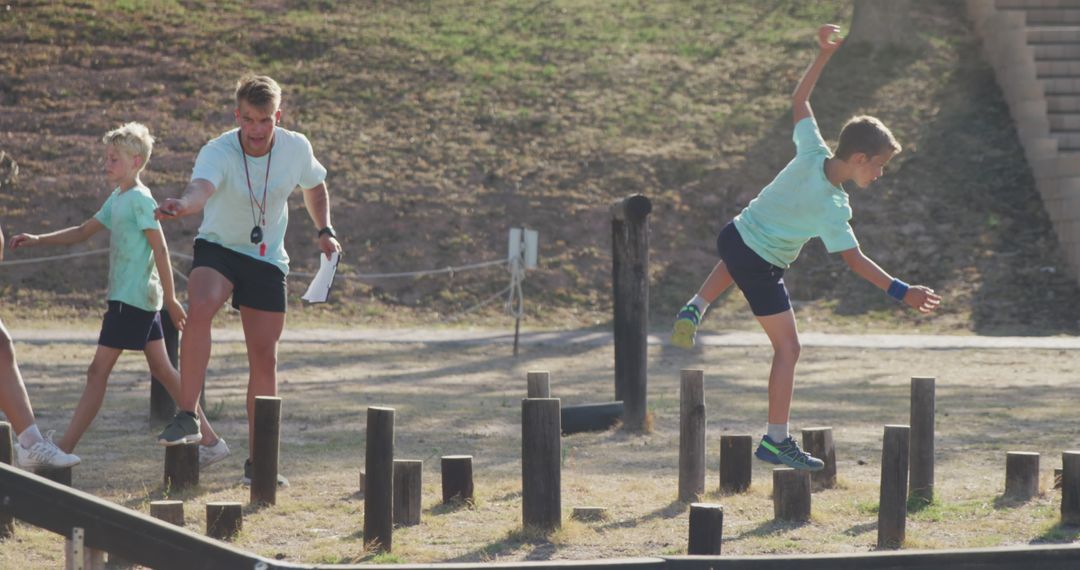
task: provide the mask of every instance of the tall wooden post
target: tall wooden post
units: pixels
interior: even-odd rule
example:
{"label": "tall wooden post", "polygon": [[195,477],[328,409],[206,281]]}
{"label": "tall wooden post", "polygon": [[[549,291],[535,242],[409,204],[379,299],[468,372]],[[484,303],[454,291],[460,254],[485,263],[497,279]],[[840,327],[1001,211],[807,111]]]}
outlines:
{"label": "tall wooden post", "polygon": [[276,504],[276,497],[279,461],[279,450],[281,409],[282,401],[280,397],[257,396],[255,400],[253,446],[252,453],[252,477],[250,489],[250,503],[255,504],[261,503],[271,505]]}
{"label": "tall wooden post", "polygon": [[932,502],[934,497],[935,409],[935,377],[912,377],[911,382],[910,438],[910,496],[926,503]]}
{"label": "tall wooden post", "polygon": [[612,205],[614,324],[615,377],[615,400],[623,401],[625,406],[623,424],[628,430],[639,431],[644,428],[647,409],[647,347],[649,291],[649,240],[648,215],[651,211],[651,202],[644,195],[633,195]]}
{"label": "tall wooden post", "polygon": [[538,399],[522,399],[522,489],[523,525],[553,531],[561,526],[561,431],[560,400],[556,398]]}
{"label": "tall wooden post", "polygon": [[910,427],[905,425],[886,425],[884,431],[880,488],[878,527],[878,548],[900,549],[905,539],[906,533],[907,498],[907,487]]}
{"label": "tall wooden post", "polygon": [[678,501],[692,502],[705,493],[705,449],[706,415],[704,399],[704,384],[703,369],[683,369],[681,373],[680,406],[680,435],[679,460]]}
{"label": "tall wooden post", "polygon": [[1063,524],[1076,526],[1080,525],[1080,451],[1064,451],[1063,456],[1062,481],[1061,518]]}
{"label": "tall wooden post", "polygon": [[[10,423],[6,422],[0,422],[0,461],[9,465],[14,465],[14,438],[13,429]],[[14,518],[9,514],[0,512],[0,539],[8,538],[14,535]]]}
{"label": "tall wooden post", "polygon": [[366,475],[364,521],[364,540],[365,548],[384,552],[392,551],[393,509],[393,466],[394,444],[394,409],[382,407],[369,407],[367,411],[367,433],[365,471]]}

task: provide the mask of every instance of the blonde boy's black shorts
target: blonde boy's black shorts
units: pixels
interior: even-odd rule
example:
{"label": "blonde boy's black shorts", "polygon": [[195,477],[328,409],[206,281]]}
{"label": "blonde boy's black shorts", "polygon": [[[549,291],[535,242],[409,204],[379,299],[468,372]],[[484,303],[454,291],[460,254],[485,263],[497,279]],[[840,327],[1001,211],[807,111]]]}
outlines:
{"label": "blonde boy's black shorts", "polygon": [[232,306],[238,309],[242,306],[264,311],[285,313],[287,305],[287,293],[286,276],[278,267],[268,262],[258,260],[207,240],[196,239],[194,246],[194,260],[192,268],[207,267],[216,270],[233,284]]}
{"label": "blonde boy's black shorts", "polygon": [[98,341],[98,345],[124,350],[144,350],[149,342],[163,339],[163,330],[159,311],[147,311],[131,305],[115,300],[109,300],[107,310],[104,315]]}

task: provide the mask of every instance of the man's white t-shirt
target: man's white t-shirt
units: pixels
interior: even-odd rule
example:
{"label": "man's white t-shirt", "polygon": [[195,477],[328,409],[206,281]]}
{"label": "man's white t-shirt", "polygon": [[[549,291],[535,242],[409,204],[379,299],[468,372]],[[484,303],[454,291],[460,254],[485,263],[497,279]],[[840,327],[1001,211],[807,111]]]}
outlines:
{"label": "man's white t-shirt", "polygon": [[[272,152],[260,157],[252,157],[243,153],[238,134],[239,129],[233,129],[208,142],[198,154],[191,178],[208,180],[216,189],[205,205],[197,237],[259,260],[272,263],[287,275],[289,258],[284,246],[284,238],[288,222],[288,198],[296,188],[310,189],[324,182],[328,171],[314,156],[311,144],[303,134],[275,127]],[[251,231],[261,217],[259,206],[263,203],[264,183],[266,188],[265,207],[265,224],[262,229],[266,255],[260,255],[260,245],[251,243]],[[248,161],[246,173],[243,160]]]}

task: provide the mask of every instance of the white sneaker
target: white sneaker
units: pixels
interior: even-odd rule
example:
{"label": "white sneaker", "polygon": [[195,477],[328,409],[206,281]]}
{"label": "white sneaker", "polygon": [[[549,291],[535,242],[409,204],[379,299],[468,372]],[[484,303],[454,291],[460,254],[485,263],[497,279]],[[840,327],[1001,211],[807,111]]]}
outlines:
{"label": "white sneaker", "polygon": [[40,468],[67,468],[78,464],[82,461],[78,456],[64,452],[58,448],[52,440],[53,431],[49,431],[43,440],[35,444],[28,449],[16,442],[15,446],[16,466],[26,470],[32,470]]}
{"label": "white sneaker", "polygon": [[200,469],[206,468],[222,460],[230,454],[230,450],[223,438],[219,437],[216,443],[210,446],[200,445],[198,450],[199,458],[199,465]]}

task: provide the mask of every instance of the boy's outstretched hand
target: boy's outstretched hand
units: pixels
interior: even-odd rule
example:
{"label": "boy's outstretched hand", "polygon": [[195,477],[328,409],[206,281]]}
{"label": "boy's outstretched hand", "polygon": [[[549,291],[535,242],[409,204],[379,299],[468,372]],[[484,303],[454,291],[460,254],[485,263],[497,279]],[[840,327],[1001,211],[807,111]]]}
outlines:
{"label": "boy's outstretched hand", "polygon": [[819,47],[822,52],[832,53],[839,48],[844,38],[839,37],[840,31],[840,27],[832,24],[825,24],[819,28],[817,38]]}
{"label": "boy's outstretched hand", "polygon": [[929,313],[937,309],[941,301],[941,296],[935,294],[933,290],[924,286],[919,285],[915,285],[908,288],[903,300],[905,304],[923,313]]}

